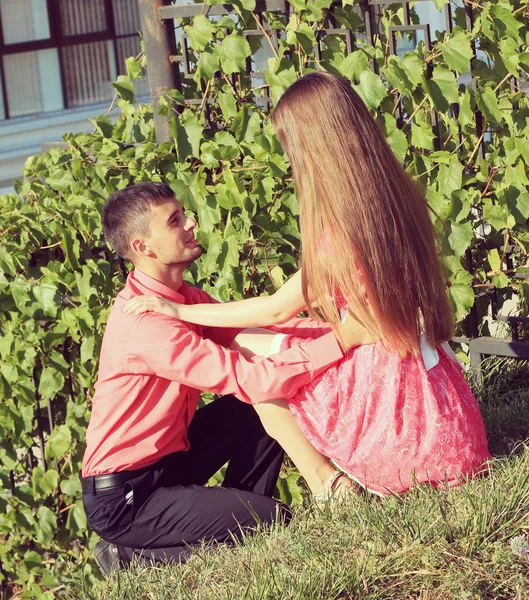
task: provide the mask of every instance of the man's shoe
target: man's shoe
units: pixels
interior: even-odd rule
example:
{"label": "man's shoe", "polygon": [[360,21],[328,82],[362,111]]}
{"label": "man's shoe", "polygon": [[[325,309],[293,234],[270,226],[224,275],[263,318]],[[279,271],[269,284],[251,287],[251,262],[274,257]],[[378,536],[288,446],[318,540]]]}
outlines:
{"label": "man's shoe", "polygon": [[95,561],[102,573],[107,577],[120,568],[121,564],[121,560],[117,546],[104,540],[100,540],[94,547],[93,553]]}

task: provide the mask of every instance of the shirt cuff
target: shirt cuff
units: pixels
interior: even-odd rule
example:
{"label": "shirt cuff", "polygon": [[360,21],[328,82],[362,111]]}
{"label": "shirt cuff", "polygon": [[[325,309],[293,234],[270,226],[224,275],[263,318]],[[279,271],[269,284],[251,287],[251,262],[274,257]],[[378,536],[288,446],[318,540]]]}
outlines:
{"label": "shirt cuff", "polygon": [[305,344],[304,349],[312,363],[315,371],[323,370],[342,358],[344,355],[342,350],[334,334],[332,333],[328,333]]}
{"label": "shirt cuff", "polygon": [[286,334],[281,333],[277,333],[274,337],[271,342],[270,349],[270,354],[275,354],[280,352],[281,348],[281,344],[283,340],[286,336]]}

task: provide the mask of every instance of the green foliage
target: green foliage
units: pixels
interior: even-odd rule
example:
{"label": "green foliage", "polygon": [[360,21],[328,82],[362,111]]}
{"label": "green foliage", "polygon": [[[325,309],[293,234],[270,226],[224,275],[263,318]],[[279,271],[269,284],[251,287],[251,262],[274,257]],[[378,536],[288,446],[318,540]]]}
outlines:
{"label": "green foliage", "polygon": [[[92,119],[93,132],[65,135],[66,147],[29,158],[14,194],[1,197],[2,244],[0,248],[0,439],[0,579],[22,598],[44,597],[67,576],[58,557],[68,557],[84,566],[87,579],[94,577],[81,546],[91,548],[96,541],[87,530],[78,479],[103,329],[113,297],[123,284],[125,268],[102,239],[101,211],[105,198],[114,191],[140,181],[166,181],[200,224],[196,237],[205,250],[204,258],[189,269],[188,278],[219,299],[239,298],[272,290],[296,270],[299,246],[298,207],[289,166],[266,115],[263,89],[246,75],[247,60],[261,48],[271,55],[264,75],[273,103],[300,74],[319,68],[348,77],[379,122],[392,149],[426,191],[442,241],[449,295],[462,330],[477,290],[499,289],[501,300],[516,295],[524,307],[529,288],[522,278],[529,241],[528,145],[529,113],[527,94],[509,86],[511,75],[527,82],[529,51],[524,5],[518,0],[473,4],[474,28],[467,33],[463,9],[455,9],[456,27],[451,35],[441,33],[428,50],[422,42],[401,56],[390,56],[387,27],[402,24],[402,9],[393,4],[381,8],[380,31],[373,46],[365,41],[365,28],[355,0],[333,4],[328,0],[295,0],[291,19],[265,13],[269,27],[281,32],[273,49],[267,37],[242,35],[246,29],[258,30],[252,13],[254,0],[233,0],[236,14],[213,21],[202,15],[181,20],[189,39],[194,75],[181,92],[173,91],[160,104],[160,113],[171,120],[172,141],[155,144],[152,107],[134,104],[134,80],[141,76],[142,60],[126,59],[127,72],[115,84],[119,116],[114,120],[105,115]],[[280,493],[288,500],[300,500],[296,475],[288,472],[280,483]],[[330,18],[353,31],[354,51],[348,55],[344,35],[323,30]],[[477,78],[473,88],[462,83],[471,63]],[[46,417],[49,402],[57,424],[52,431]],[[474,261],[472,274],[464,257],[469,251]],[[433,109],[438,113],[436,136],[432,119]],[[40,448],[39,429],[45,442],[44,456]],[[479,160],[479,144],[484,146],[485,160]],[[12,472],[17,493],[10,495]]]}

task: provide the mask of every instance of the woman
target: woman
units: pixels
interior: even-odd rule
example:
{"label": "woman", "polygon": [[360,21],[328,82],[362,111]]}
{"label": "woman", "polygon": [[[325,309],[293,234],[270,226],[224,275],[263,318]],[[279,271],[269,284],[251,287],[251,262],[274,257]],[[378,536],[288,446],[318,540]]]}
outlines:
{"label": "woman", "polygon": [[[424,196],[398,163],[379,128],[357,94],[345,80],[327,73],[311,73],[297,80],[280,99],[272,118],[279,139],[290,161],[299,197],[302,250],[301,270],[275,295],[215,306],[184,306],[138,297],[128,306],[129,311],[158,310],[186,321],[207,325],[250,327],[281,322],[305,309],[318,318],[314,304],[332,327],[337,327],[344,310],[355,316],[360,340],[377,339],[376,343],[360,345],[349,351],[343,360],[324,372],[316,381],[274,405],[265,402],[258,407],[265,427],[285,448],[309,481],[311,465],[310,451],[300,445],[289,451],[289,435],[281,427],[292,416],[311,444],[341,470],[365,488],[379,494],[401,493],[418,483],[453,486],[480,470],[490,457],[480,410],[455,361],[448,354],[453,325],[441,267],[437,256],[435,232]],[[339,476],[331,475],[322,491],[308,484],[317,495],[329,495]],[[261,354],[267,352],[246,338],[240,343]],[[283,340],[282,348],[306,341],[289,336]],[[279,418],[267,410],[283,411]]]}

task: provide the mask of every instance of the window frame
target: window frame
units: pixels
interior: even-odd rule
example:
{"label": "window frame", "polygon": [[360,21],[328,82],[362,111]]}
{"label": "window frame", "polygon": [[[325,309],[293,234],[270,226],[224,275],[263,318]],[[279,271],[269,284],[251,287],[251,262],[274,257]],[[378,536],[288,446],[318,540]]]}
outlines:
{"label": "window frame", "polygon": [[[140,38],[140,32],[124,34],[117,34],[114,11],[113,0],[103,0],[107,27],[105,31],[69,36],[64,36],[61,29],[60,0],[46,0],[50,34],[49,38],[38,40],[5,44],[3,32],[2,19],[0,13],[0,87],[4,108],[4,118],[0,120],[0,124],[20,118],[25,118],[38,113],[29,113],[23,116],[10,117],[8,93],[4,64],[4,56],[49,49],[58,49],[58,56],[62,99],[65,111],[79,106],[69,106],[67,100],[66,77],[61,48],[95,42],[112,42],[114,54],[114,65],[116,73],[122,73],[124,66],[119,63],[118,41],[127,38]],[[93,103],[86,103],[87,107]]]}

